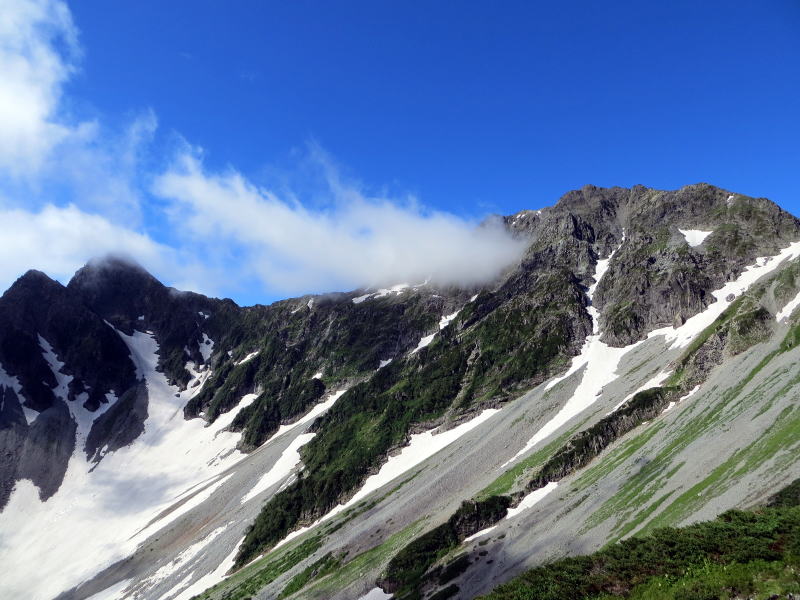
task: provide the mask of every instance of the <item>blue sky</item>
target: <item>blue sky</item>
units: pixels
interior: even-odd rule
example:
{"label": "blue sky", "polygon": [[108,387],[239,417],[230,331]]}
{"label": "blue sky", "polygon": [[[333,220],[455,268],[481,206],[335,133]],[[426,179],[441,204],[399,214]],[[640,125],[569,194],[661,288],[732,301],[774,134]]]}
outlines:
{"label": "blue sky", "polygon": [[[3,206],[38,217],[50,204],[52,221],[70,204],[81,216],[103,218],[110,227],[106,241],[74,250],[75,260],[118,237],[134,236],[121,246],[171,283],[254,303],[292,294],[383,282],[379,275],[415,277],[414,259],[397,247],[410,232],[425,231],[417,241],[428,253],[447,254],[431,240],[453,235],[455,249],[476,245],[466,229],[489,213],[507,213],[553,204],[565,191],[589,183],[606,186],[642,184],[667,190],[703,180],[745,194],[769,197],[791,212],[800,213],[800,4],[795,1],[749,2],[598,3],[486,2],[135,2],[11,0],[27,18],[26,4],[69,17],[30,31],[69,68],[48,85],[53,101],[38,117],[69,131],[43,150],[39,166],[20,175],[11,156],[0,176]],[[65,143],[88,155],[80,164],[51,165]],[[71,261],[40,261],[63,280]],[[249,221],[265,230],[280,222],[265,244],[256,231],[243,232]],[[492,254],[485,269],[515,252],[510,246]],[[314,234],[313,252],[291,246]],[[374,258],[366,264],[347,265],[365,254]],[[453,270],[454,255],[435,268]],[[498,240],[479,243],[480,256]],[[315,266],[314,253],[333,257]],[[363,238],[395,241],[370,246]],[[294,223],[284,227],[275,210]]]}

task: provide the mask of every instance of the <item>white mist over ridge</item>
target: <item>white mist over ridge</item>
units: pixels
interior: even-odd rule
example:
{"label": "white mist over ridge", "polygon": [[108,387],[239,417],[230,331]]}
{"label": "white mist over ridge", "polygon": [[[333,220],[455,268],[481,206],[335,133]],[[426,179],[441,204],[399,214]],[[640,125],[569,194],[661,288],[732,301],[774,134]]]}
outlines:
{"label": "white mist over ridge", "polygon": [[513,238],[499,221],[488,220],[480,225],[449,213],[423,210],[413,199],[408,201],[368,196],[352,184],[343,184],[325,157],[312,157],[325,172],[327,189],[323,192],[332,200],[329,208],[312,209],[292,197],[286,198],[270,190],[259,188],[238,172],[210,173],[192,152],[185,152],[173,167],[156,179],[155,192],[170,202],[174,211],[173,217],[181,223],[180,231],[196,240],[210,240],[229,248],[236,248],[267,287],[293,294],[316,290],[342,290],[393,285],[399,281],[428,282],[446,285],[470,285],[489,281],[520,257],[526,244]]}

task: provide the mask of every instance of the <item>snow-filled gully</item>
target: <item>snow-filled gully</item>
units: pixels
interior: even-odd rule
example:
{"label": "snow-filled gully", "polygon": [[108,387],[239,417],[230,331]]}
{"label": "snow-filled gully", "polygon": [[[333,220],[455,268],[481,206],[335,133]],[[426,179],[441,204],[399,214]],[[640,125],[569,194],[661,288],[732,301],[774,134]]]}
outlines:
{"label": "snow-filled gully", "polygon": [[594,276],[594,282],[588,290],[589,305],[587,309],[592,320],[593,328],[592,334],[587,337],[579,355],[573,358],[569,369],[562,375],[553,379],[546,385],[545,390],[549,390],[581,369],[584,369],[580,382],[575,391],[562,408],[532,436],[522,449],[502,466],[506,466],[514,462],[569,421],[592,405],[598,398],[598,393],[618,376],[616,372],[621,358],[640,343],[636,343],[622,348],[611,347],[600,340],[598,309],[591,305],[596,288],[607,270],[615,249],[608,258],[597,261]]}
{"label": "snow-filled gully", "polygon": [[[82,408],[80,398],[66,402],[79,427],[76,447],[59,490],[44,503],[39,498],[38,489],[27,479],[18,482],[6,507],[0,515],[0,560],[19,566],[7,572],[0,583],[0,597],[50,598],[88,579],[109,565],[132,554],[146,538],[209,498],[228,479],[221,474],[245,456],[235,448],[241,434],[224,431],[238,411],[254,399],[254,395],[245,396],[238,406],[207,426],[201,419],[183,420],[183,408],[188,400],[201,389],[199,385],[179,393],[167,383],[164,374],[157,371],[158,347],[151,334],[135,332],[130,336],[118,332],[127,345],[139,374],[144,377],[148,390],[148,414],[144,431],[133,444],[108,453],[96,464],[87,462],[82,442],[93,421],[101,413],[90,413]],[[46,339],[39,338],[42,351],[57,380],[56,395],[65,397],[70,376],[61,373],[62,364]],[[37,555],[29,569],[10,559],[11,553]],[[188,366],[199,384],[209,376],[209,369],[199,372]],[[48,577],[38,577],[37,570],[41,564],[48,564]]]}

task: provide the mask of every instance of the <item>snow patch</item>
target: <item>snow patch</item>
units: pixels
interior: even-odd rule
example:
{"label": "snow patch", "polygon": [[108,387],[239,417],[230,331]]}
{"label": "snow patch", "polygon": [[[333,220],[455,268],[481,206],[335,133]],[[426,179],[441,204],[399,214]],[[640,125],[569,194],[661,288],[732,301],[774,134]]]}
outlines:
{"label": "snow patch", "polygon": [[366,594],[360,597],[359,600],[390,600],[393,596],[384,592],[381,588],[376,587],[370,591]]}
{"label": "snow patch", "polygon": [[165,600],[178,591],[181,592],[170,600],[188,600],[220,582],[226,577],[226,573],[234,566],[236,555],[239,547],[244,540],[244,536],[239,542],[235,544],[231,552],[220,564],[214,571],[203,576],[187,588],[179,589],[185,585],[184,580],[171,591],[165,595],[159,600]]}
{"label": "snow patch", "polygon": [[321,379],[323,375],[323,372],[322,371],[315,373],[312,377],[312,379]]}
{"label": "snow patch", "polygon": [[391,363],[393,359],[392,358],[388,358],[390,359],[380,360],[380,361],[378,369],[380,369],[386,366]]}
{"label": "snow patch", "polygon": [[0,386],[5,386],[14,390],[21,405],[27,424],[31,425],[38,415],[39,413],[29,408],[22,403],[26,400],[25,399],[22,394],[22,387],[16,376],[10,376],[0,363]]}
{"label": "snow patch", "polygon": [[169,563],[161,567],[152,575],[142,582],[148,587],[154,586],[187,565],[196,557],[217,537],[226,530],[230,523],[214,530],[184,550]]}
{"label": "snow patch", "polygon": [[263,445],[271,443],[272,441],[290,431],[315,419],[330,409],[333,405],[347,390],[345,389],[332,393],[326,401],[315,405],[309,412],[300,419],[292,423],[280,426],[277,432],[270,437]]}
{"label": "snow patch", "polygon": [[713,231],[691,230],[687,230],[679,229],[679,231],[685,238],[690,247],[695,247],[701,245],[704,241]]}
{"label": "snow patch", "polygon": [[528,509],[532,507],[539,502],[557,487],[558,483],[556,482],[550,482],[543,487],[533,491],[524,497],[518,506],[514,508],[510,508],[507,513],[505,519],[511,519]]}
{"label": "snow patch", "polygon": [[237,366],[245,363],[251,360],[255,357],[261,352],[259,351],[254,351],[245,356],[244,358],[234,363]]}
{"label": "snow patch", "polygon": [[210,339],[206,333],[202,333],[202,341],[199,346],[199,350],[203,358],[204,362],[208,362],[210,358],[213,351],[214,344],[213,340]]}
{"label": "snow patch", "polygon": [[288,476],[300,463],[301,459],[299,449],[315,437],[315,433],[305,433],[298,436],[293,440],[267,473],[263,475],[255,485],[241,500],[242,505],[258,496]]}
{"label": "snow patch", "polygon": [[[433,340],[437,332],[424,336],[420,340],[416,348],[411,351],[410,355],[414,354],[423,348],[428,346]],[[461,310],[458,310],[449,315],[442,316],[439,323],[439,331],[445,328],[458,314]]]}
{"label": "snow patch", "polygon": [[479,531],[472,535],[465,538],[464,543],[467,543],[472,541],[487,534],[496,528],[496,525],[494,525]]}
{"label": "snow patch", "polygon": [[431,343],[435,336],[435,333],[422,337],[418,344],[416,348],[412,350],[410,354],[414,354],[423,348],[428,346]]}
{"label": "snow patch", "polygon": [[[579,355],[573,358],[570,366],[566,373],[553,379],[544,387],[547,391],[583,368],[581,380],[574,392],[561,409],[533,435],[522,449],[502,466],[506,466],[519,458],[556,431],[570,420],[585,410],[597,400],[603,388],[618,377],[617,371],[620,360],[628,352],[637,346],[640,342],[621,348],[611,347],[600,340],[599,323],[599,313],[591,303],[596,289],[607,270],[616,250],[605,259],[598,260],[595,269],[594,282],[589,288],[587,293],[590,304],[587,308],[593,323],[593,331],[586,339]],[[622,239],[624,243],[624,230]]]}
{"label": "snow patch", "polygon": [[[296,437],[284,451],[273,466],[241,500],[241,505],[254,498],[291,474],[300,462],[299,448],[306,444],[314,437],[316,433],[305,433]],[[325,402],[315,405],[309,413],[294,423],[287,425],[282,425],[279,429],[264,445],[270,443],[287,432],[312,421],[331,408],[336,401],[347,391],[341,390],[330,395]]]}
{"label": "snow patch", "polygon": [[789,317],[800,303],[800,291],[799,293],[791,300],[777,313],[775,319],[779,322]]}
{"label": "snow patch", "polygon": [[408,445],[404,446],[399,454],[390,457],[377,474],[370,476],[359,491],[350,499],[345,508],[356,503],[373,491],[378,489],[432,456],[493,416],[500,409],[486,409],[472,419],[452,429],[437,433],[439,428],[412,435]]}
{"label": "snow patch", "polygon": [[449,315],[442,316],[439,323],[439,329],[441,330],[445,328],[458,314],[461,310],[458,310],[453,313]]}
{"label": "snow patch", "polygon": [[637,394],[648,389],[660,386],[671,373],[671,371],[660,371],[660,372],[638,388],[633,392],[627,395],[624,399],[614,406],[612,410],[605,415],[608,416],[617,410]]}

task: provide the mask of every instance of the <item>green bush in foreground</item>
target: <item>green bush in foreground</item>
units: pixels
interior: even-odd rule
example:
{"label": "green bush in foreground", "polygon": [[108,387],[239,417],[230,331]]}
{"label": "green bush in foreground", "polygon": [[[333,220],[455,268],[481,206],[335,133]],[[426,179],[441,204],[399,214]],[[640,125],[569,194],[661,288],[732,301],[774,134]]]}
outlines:
{"label": "green bush in foreground", "polygon": [[796,489],[800,484],[796,482],[775,497],[774,506],[754,511],[730,510],[713,521],[700,523],[684,528],[668,528],[657,530],[647,537],[627,539],[587,556],[570,557],[535,568],[483,596],[484,600],[560,600],[565,598],[607,600],[613,598],[699,600],[766,594],[796,592],[800,562],[800,511]]}

